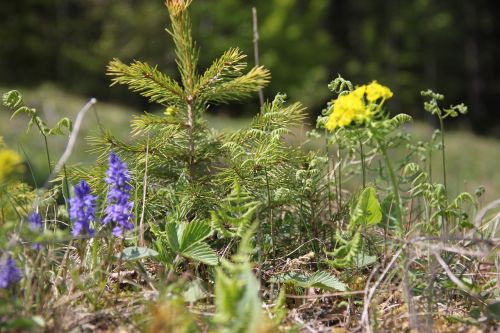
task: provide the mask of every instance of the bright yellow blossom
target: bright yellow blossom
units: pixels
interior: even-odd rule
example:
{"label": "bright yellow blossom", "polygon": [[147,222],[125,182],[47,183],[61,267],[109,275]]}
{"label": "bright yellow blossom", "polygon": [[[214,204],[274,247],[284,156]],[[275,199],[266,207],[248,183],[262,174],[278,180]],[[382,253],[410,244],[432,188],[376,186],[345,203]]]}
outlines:
{"label": "bright yellow blossom", "polygon": [[379,84],[377,81],[371,81],[373,82],[366,86],[366,98],[368,102],[372,103],[376,101],[380,98],[384,100],[391,98],[393,95],[392,91],[387,87]]}
{"label": "bright yellow blossom", "polygon": [[18,171],[18,172],[22,170],[22,164],[21,166],[22,159],[15,151],[8,149],[0,149],[0,183],[7,179],[8,176],[14,172]]}
{"label": "bright yellow blossom", "polygon": [[334,103],[332,112],[325,126],[328,130],[332,131],[339,127],[344,127],[350,125],[354,121],[363,121],[366,116],[366,107],[363,100],[364,90],[364,85],[347,94],[340,96]]}
{"label": "bright yellow blossom", "polygon": [[374,81],[368,85],[363,85],[346,94],[339,96],[337,100],[335,100],[329,117],[325,125],[326,129],[333,132],[338,127],[343,127],[348,126],[355,122],[359,124],[367,121],[371,119],[374,113],[374,103],[381,98],[383,101],[394,96],[390,89],[377,83],[378,82]]}

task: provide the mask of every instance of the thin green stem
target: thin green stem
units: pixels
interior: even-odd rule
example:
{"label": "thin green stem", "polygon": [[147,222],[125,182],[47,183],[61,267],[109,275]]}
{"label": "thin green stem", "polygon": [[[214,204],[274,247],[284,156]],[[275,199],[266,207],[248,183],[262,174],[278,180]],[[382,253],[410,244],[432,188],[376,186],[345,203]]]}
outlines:
{"label": "thin green stem", "polygon": [[378,143],[384,159],[389,176],[389,178],[392,188],[394,198],[396,205],[396,224],[398,231],[398,236],[404,237],[404,231],[402,217],[402,205],[400,196],[399,191],[399,187],[397,178],[393,167],[387,152],[387,148],[381,141],[377,136],[376,138]]}
{"label": "thin green stem", "polygon": [[327,158],[327,183],[328,203],[328,211],[330,219],[331,221],[332,219],[332,206],[331,189],[330,185],[331,181],[331,177],[330,172],[331,174],[330,163],[330,157],[328,139],[328,133],[326,129],[325,130],[325,147]]}
{"label": "thin green stem", "polygon": [[53,174],[52,173],[51,161],[47,138],[44,134],[45,149],[46,147],[46,153],[48,164],[49,170],[49,174]]}
{"label": "thin green stem", "polygon": [[342,180],[341,173],[342,169],[341,156],[341,145],[339,141],[337,139],[337,145],[338,143],[337,150],[337,158],[339,165],[338,163],[337,183],[337,201],[338,211],[341,211],[342,201],[342,192],[341,194],[342,188]]}
{"label": "thin green stem", "polygon": [[271,192],[267,168],[265,168],[266,185],[268,201],[268,219],[270,224],[272,247],[273,258],[273,262],[276,257],[275,242],[276,244],[275,236],[274,223],[272,214],[271,199]]}
{"label": "thin green stem", "polygon": [[362,185],[364,189],[366,186],[366,173],[365,158],[364,153],[362,140],[360,136],[358,136],[359,143],[360,149],[361,166],[362,172]]}
{"label": "thin green stem", "polygon": [[442,162],[443,172],[443,181],[445,197],[445,205],[444,209],[440,208],[440,209],[444,210],[444,213],[442,217],[442,228],[443,236],[446,237],[448,236],[448,224],[446,214],[446,208],[448,205],[448,192],[447,183],[446,160],[445,145],[444,128],[444,124],[443,119],[440,115],[438,118],[439,119],[440,127],[441,147]]}
{"label": "thin green stem", "polygon": [[65,205],[68,212],[69,210],[69,205],[70,193],[68,180],[66,166],[64,163],[63,167],[64,177],[63,182],[66,193],[65,194],[63,190],[63,196],[65,200]]}
{"label": "thin green stem", "polygon": [[446,167],[445,148],[444,128],[444,123],[442,117],[438,117],[439,119],[441,135],[442,154],[443,174],[443,182],[446,192],[447,190],[447,184]]}
{"label": "thin green stem", "polygon": [[40,132],[44,138],[45,147],[47,160],[48,161],[49,175],[53,174],[52,173],[51,161],[49,149],[48,143],[47,136],[43,131],[38,122],[39,121],[35,121],[36,124]]}
{"label": "thin green stem", "polygon": [[[388,154],[386,145],[382,141],[376,134],[375,139],[379,146],[383,156],[391,185],[396,208],[396,221],[397,235],[399,239],[403,240],[405,236],[405,231],[403,223],[403,210],[402,203],[399,191],[399,186],[397,177]],[[414,317],[414,309],[408,273],[408,268],[409,264],[407,250],[408,249],[404,248],[400,258],[402,263],[401,266],[403,277],[403,293],[405,301],[408,307],[408,311],[410,315],[409,322],[411,328],[417,327],[417,323]]]}

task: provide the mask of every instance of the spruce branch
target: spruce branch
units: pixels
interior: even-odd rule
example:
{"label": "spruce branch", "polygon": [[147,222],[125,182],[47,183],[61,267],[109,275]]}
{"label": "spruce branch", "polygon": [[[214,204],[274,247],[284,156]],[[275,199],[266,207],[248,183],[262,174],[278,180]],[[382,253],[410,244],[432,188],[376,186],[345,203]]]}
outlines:
{"label": "spruce branch", "polygon": [[261,66],[253,68],[246,74],[227,82],[221,84],[213,88],[210,92],[209,101],[213,103],[227,103],[233,101],[238,101],[243,98],[251,96],[251,94],[257,92],[267,84],[271,77],[269,70]]}
{"label": "spruce branch", "polygon": [[195,96],[199,95],[203,95],[204,92],[215,86],[233,79],[242,75],[242,70],[246,68],[247,64],[248,63],[241,61],[246,58],[239,48],[232,48],[228,50],[207,69],[200,79],[196,89]]}
{"label": "spruce branch", "polygon": [[130,66],[123,63],[119,59],[115,59],[108,64],[107,75],[113,76],[112,85],[119,84],[128,85],[131,90],[135,92],[139,92],[143,97],[148,97],[151,102],[156,102],[160,104],[177,104],[181,103],[184,94],[182,88],[173,80],[156,69],[145,63],[138,61],[134,61]]}

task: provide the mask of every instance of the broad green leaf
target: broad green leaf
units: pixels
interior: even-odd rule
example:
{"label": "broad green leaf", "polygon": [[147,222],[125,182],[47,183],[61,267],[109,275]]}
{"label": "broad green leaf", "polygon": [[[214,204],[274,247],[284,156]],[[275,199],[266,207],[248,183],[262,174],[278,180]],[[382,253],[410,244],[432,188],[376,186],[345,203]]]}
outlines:
{"label": "broad green leaf", "polygon": [[158,255],[158,252],[152,249],[143,247],[137,247],[133,246],[135,247],[129,247],[125,248],[122,252],[122,256],[123,260],[128,261],[136,260],[145,258],[150,257],[154,257]]}
{"label": "broad green leaf", "polygon": [[350,225],[354,226],[361,225],[372,225],[380,223],[382,219],[382,213],[381,209],[380,204],[377,198],[375,189],[372,187],[368,187],[364,189],[352,211],[351,216],[352,221],[351,221]]}
{"label": "broad green leaf", "polygon": [[357,268],[362,268],[370,265],[376,262],[377,258],[376,256],[373,256],[363,252],[359,252],[361,253],[358,253],[354,260],[354,263]]}
{"label": "broad green leaf", "polygon": [[500,301],[497,301],[487,305],[485,313],[488,318],[497,322],[500,322]]}
{"label": "broad green leaf", "polygon": [[309,278],[309,282],[312,288],[313,287],[328,290],[330,289],[340,291],[347,291],[347,285],[340,281],[334,276],[324,271],[319,271]]}
{"label": "broad green leaf", "polygon": [[210,224],[204,221],[195,221],[184,225],[184,228],[179,240],[179,248],[182,253],[186,248],[187,248],[194,244],[198,243],[210,236],[212,230]]}
{"label": "broad green leaf", "polygon": [[181,253],[184,256],[190,258],[194,260],[199,261],[208,265],[218,265],[218,257],[214,250],[210,248],[208,244],[201,242],[193,244],[185,249],[182,250]]}
{"label": "broad green leaf", "polygon": [[197,279],[189,283],[187,288],[183,293],[184,299],[188,302],[193,303],[197,301],[206,297],[207,293],[206,289],[203,286],[202,280],[201,279]]}
{"label": "broad green leaf", "polygon": [[170,267],[174,263],[175,257],[175,253],[168,246],[164,246],[162,239],[159,238],[154,241],[155,247],[159,254],[156,258],[158,260],[164,264]]}
{"label": "broad green leaf", "polygon": [[347,291],[347,285],[340,281],[335,277],[324,271],[319,271],[308,277],[309,276],[299,273],[289,273],[282,276],[277,279],[283,283],[287,283],[304,288],[317,288],[327,290]]}
{"label": "broad green leaf", "polygon": [[170,247],[172,251],[177,252],[179,249],[179,244],[177,230],[177,225],[174,223],[168,223],[165,228],[167,236],[167,240]]}

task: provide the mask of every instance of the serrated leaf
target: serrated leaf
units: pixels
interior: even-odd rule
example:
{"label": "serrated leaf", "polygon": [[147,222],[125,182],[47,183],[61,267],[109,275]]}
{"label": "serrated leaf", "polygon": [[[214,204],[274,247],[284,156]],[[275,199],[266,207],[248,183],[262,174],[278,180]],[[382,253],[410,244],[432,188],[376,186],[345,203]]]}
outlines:
{"label": "serrated leaf", "polygon": [[196,243],[181,251],[182,255],[191,259],[213,266],[218,264],[218,257],[214,250],[206,243],[200,242],[201,243]]}
{"label": "serrated leaf", "polygon": [[179,238],[179,250],[182,252],[187,248],[193,245],[202,241],[211,235],[211,225],[204,221],[195,221],[184,225],[184,229],[183,229]]}
{"label": "serrated leaf", "polygon": [[172,251],[177,252],[179,249],[179,244],[177,230],[177,225],[174,223],[168,223],[165,228],[166,231],[167,241]]}
{"label": "serrated leaf", "polygon": [[363,252],[359,253],[358,253],[354,260],[354,263],[357,268],[362,268],[370,265],[376,262],[377,258],[376,256],[373,256]]}
{"label": "serrated leaf", "polygon": [[347,285],[340,281],[338,279],[327,272],[323,271],[319,271],[308,277],[309,276],[299,273],[289,273],[277,279],[283,283],[287,283],[304,288],[317,288],[327,290],[347,291]]}
{"label": "serrated leaf", "polygon": [[310,277],[309,282],[311,287],[323,289],[327,290],[330,289],[340,291],[347,291],[347,285],[340,281],[334,276],[324,271],[317,271],[314,275]]}
{"label": "serrated leaf", "polygon": [[129,247],[125,248],[122,252],[122,259],[126,261],[130,261],[135,260],[151,257],[156,257],[158,254],[158,252],[152,249],[143,247],[139,247],[133,246],[135,247]]}

